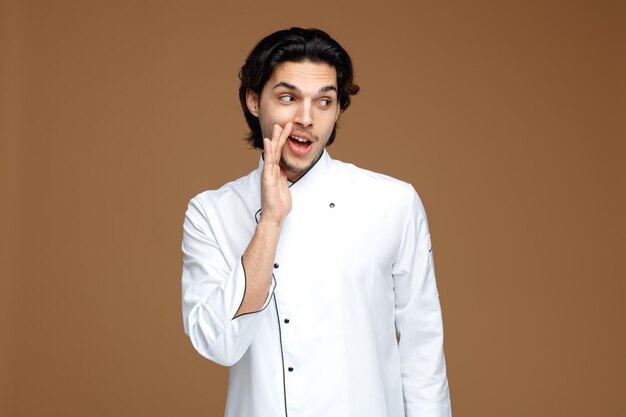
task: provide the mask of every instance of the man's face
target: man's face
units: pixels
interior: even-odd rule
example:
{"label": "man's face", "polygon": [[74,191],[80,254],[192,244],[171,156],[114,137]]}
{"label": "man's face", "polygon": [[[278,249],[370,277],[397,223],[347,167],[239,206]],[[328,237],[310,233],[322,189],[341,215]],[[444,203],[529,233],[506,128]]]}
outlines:
{"label": "man's face", "polygon": [[263,137],[272,139],[273,124],[277,124],[284,128],[287,122],[293,122],[293,130],[281,151],[281,165],[285,170],[290,181],[295,181],[308,171],[321,155],[329,139],[339,115],[340,109],[337,98],[337,80],[335,68],[325,63],[306,62],[283,62],[276,67],[261,91],[260,97],[248,90],[247,104],[251,113],[258,117]]}

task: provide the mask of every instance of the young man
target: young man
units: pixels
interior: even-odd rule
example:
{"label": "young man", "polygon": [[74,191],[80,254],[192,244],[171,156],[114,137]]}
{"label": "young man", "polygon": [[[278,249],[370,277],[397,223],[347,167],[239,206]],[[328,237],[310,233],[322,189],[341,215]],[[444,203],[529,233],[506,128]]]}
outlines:
{"label": "young man", "polygon": [[429,232],[424,209],[412,185],[331,159],[325,148],[335,139],[337,117],[350,105],[350,97],[359,91],[353,80],[351,59],[339,44],[320,30],[294,28],[270,34],[253,49],[241,70],[240,101],[251,132],[248,139],[253,146],[264,150],[257,170],[216,190],[203,192],[191,200],[184,222],[182,291],[184,327],[198,353],[231,369],[225,417],[350,417],[443,417],[451,414],[443,348],[442,320],[435,280]]}

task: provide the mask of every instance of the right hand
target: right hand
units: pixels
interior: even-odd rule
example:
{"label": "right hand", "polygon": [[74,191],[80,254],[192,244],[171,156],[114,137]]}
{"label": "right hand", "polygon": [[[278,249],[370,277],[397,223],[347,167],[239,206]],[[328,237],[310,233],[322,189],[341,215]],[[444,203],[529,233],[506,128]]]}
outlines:
{"label": "right hand", "polygon": [[292,206],[292,202],[287,180],[286,172],[280,165],[282,148],[285,144],[288,137],[292,130],[292,123],[288,122],[283,129],[277,124],[274,125],[271,139],[264,138],[263,142],[264,150],[264,166],[262,171],[261,186],[261,217],[260,221],[270,221],[281,224],[290,211]]}

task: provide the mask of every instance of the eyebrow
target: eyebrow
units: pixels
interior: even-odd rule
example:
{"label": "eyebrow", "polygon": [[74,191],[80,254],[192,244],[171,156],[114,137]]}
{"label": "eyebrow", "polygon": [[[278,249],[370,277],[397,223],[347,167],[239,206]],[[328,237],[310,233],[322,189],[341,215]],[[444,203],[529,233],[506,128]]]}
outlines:
{"label": "eyebrow", "polygon": [[[280,87],[283,87],[292,90],[299,91],[301,90],[294,85],[283,81],[281,81],[274,86],[273,89],[276,89]],[[319,89],[319,93],[324,93],[329,91],[333,91],[337,92],[337,88],[333,85],[328,85]]]}

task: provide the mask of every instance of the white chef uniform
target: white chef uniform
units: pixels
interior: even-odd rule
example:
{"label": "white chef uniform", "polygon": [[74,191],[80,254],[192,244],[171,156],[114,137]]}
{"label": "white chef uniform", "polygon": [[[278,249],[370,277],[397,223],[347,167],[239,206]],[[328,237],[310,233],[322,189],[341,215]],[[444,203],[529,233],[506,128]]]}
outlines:
{"label": "white chef uniform", "polygon": [[331,159],[326,150],[318,161],[302,178],[291,185],[292,209],[284,221],[276,254],[273,279],[269,294],[261,310],[235,317],[245,294],[246,278],[241,258],[253,234],[260,215],[260,181],[263,164],[262,158],[257,170],[216,190],[203,192],[191,200],[184,222],[182,291],[184,329],[200,354],[219,364],[231,367],[225,417],[442,417],[450,415],[450,403],[444,356],[441,313],[435,280],[431,243],[424,209],[411,184]]}

